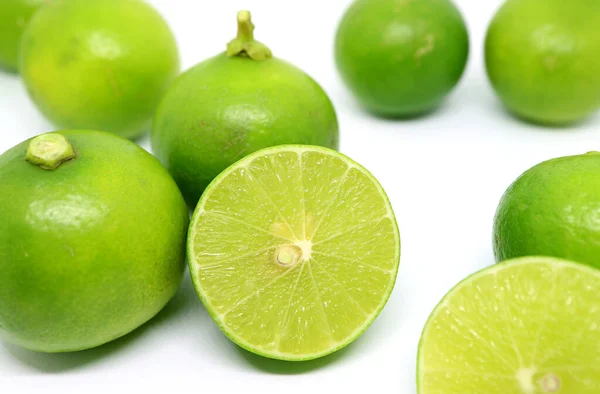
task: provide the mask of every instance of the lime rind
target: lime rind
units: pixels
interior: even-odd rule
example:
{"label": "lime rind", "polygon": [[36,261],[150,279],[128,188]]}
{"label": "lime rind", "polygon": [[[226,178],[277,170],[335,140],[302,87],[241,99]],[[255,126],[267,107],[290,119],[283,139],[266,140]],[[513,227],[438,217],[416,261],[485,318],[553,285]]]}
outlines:
{"label": "lime rind", "polygon": [[[378,316],[386,305],[393,290],[396,282],[400,259],[400,235],[397,222],[387,195],[381,185],[369,171],[348,157],[336,151],[318,146],[300,145],[281,145],[260,150],[249,155],[233,164],[213,180],[205,190],[192,216],[188,238],[188,264],[195,289],[200,299],[214,321],[225,335],[233,342],[247,351],[269,358],[288,361],[305,361],[327,356],[345,347],[362,335]],[[381,196],[386,207],[386,215],[392,223],[394,241],[397,247],[394,253],[393,264],[389,271],[390,277],[388,286],[383,293],[380,302],[368,318],[347,337],[324,350],[303,354],[289,353],[277,351],[270,351],[253,345],[226,326],[222,318],[223,315],[216,311],[200,284],[196,274],[197,264],[195,259],[194,246],[195,227],[200,217],[205,213],[204,208],[214,189],[230,174],[239,167],[247,166],[257,158],[279,152],[294,152],[300,155],[305,152],[316,152],[328,155],[332,155],[340,159],[348,166],[348,171],[355,168],[371,180]],[[293,271],[293,267],[287,271]],[[302,276],[300,272],[298,279]]]}
{"label": "lime rind", "polygon": [[[455,294],[460,294],[461,290],[479,279],[493,274],[495,276],[505,268],[540,264],[551,268],[555,279],[560,269],[572,269],[587,276],[596,277],[596,284],[600,284],[600,271],[582,263],[546,256],[527,256],[507,260],[485,268],[472,274],[461,281],[445,294],[431,313],[424,326],[418,345],[416,374],[417,392],[421,394],[428,394],[425,390],[424,384],[425,370],[423,350],[433,323]],[[513,380],[514,390],[509,392],[528,394],[550,392],[561,392],[561,380],[553,374],[558,371],[540,366],[537,370],[535,366],[531,368],[520,365],[518,369],[514,371],[512,375],[507,373],[486,373],[477,372],[478,377],[489,379],[499,378]],[[547,373],[543,378],[535,381],[533,376],[540,373]],[[511,337],[512,345],[515,352],[521,351]],[[544,387],[545,391],[537,391],[536,382]],[[461,366],[457,364],[454,379],[458,376]],[[498,392],[506,392],[509,388],[501,387]],[[498,357],[503,362],[507,361],[498,353]],[[600,382],[593,389],[600,389]],[[590,312],[598,312],[600,309],[596,308]],[[538,331],[537,337],[542,333]],[[511,331],[506,335],[511,336]],[[545,311],[546,316],[549,311]]]}

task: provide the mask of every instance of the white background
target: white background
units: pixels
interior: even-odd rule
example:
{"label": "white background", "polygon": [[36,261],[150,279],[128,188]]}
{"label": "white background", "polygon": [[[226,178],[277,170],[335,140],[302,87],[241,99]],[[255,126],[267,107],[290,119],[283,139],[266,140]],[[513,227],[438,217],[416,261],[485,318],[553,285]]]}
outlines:
{"label": "white background", "polygon": [[[374,173],[388,193],[399,222],[402,244],[401,265],[396,288],[382,314],[365,334],[346,349],[322,360],[295,364],[267,360],[238,349],[221,334],[202,307],[187,275],[177,296],[155,320],[116,342],[88,351],[69,354],[36,354],[2,342],[0,346],[0,392],[107,392],[134,392],[159,387],[163,392],[234,393],[342,393],[372,391],[379,393],[415,393],[415,360],[420,332],[429,314],[444,293],[465,276],[492,263],[491,230],[496,205],[507,186],[527,168],[549,158],[599,149],[600,116],[568,129],[548,129],[522,123],[505,112],[493,94],[485,76],[481,51],[486,27],[501,0],[455,0],[466,18],[471,38],[471,56],[463,80],[441,109],[426,117],[408,121],[387,121],[374,118],[360,110],[339,81],[333,62],[333,38],[338,21],[349,0],[320,0],[286,1],[264,0],[228,1],[154,0],[154,4],[169,22],[178,40],[184,69],[223,50],[227,41],[235,36],[237,10],[246,8],[252,11],[258,39],[268,44],[276,55],[295,64],[315,78],[329,94],[336,107],[341,127],[341,150]],[[18,77],[0,73],[0,152],[29,137],[54,129],[32,106]],[[149,149],[147,137],[141,144]]]}

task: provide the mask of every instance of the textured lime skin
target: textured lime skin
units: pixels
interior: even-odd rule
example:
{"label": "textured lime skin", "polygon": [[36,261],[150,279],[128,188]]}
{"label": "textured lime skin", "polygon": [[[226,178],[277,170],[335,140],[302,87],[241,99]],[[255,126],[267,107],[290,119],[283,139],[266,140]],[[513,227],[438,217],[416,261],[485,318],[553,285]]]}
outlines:
{"label": "textured lime skin", "polygon": [[63,164],[55,170],[44,170],[26,161],[27,140],[0,156],[0,182],[3,186],[0,195],[0,333],[6,340],[35,351],[52,352],[74,351],[98,346],[130,332],[156,315],[175,293],[180,283],[185,266],[185,239],[188,222],[188,211],[182,196],[169,174],[156,159],[132,142],[104,132],[82,131],[59,132],[66,136],[74,147],[77,157]]}
{"label": "textured lime skin", "polygon": [[309,76],[291,64],[274,57],[261,61],[239,56],[229,57],[224,53],[202,62],[180,76],[165,96],[156,114],[151,135],[153,152],[169,170],[178,184],[190,207],[194,208],[204,189],[221,171],[248,154],[260,149],[276,145],[289,144],[316,145],[338,149],[338,123],[334,107],[323,89]]}
{"label": "textured lime skin", "polygon": [[588,116],[600,107],[600,31],[600,2],[593,0],[575,0],[566,2],[561,0],[509,0],[500,8],[489,27],[485,43],[485,60],[489,79],[496,92],[507,108],[522,118],[536,123],[561,125],[578,121]]}
{"label": "textured lime skin", "polygon": [[33,14],[41,5],[45,3],[45,0],[2,0],[0,3],[0,68],[13,72],[18,72],[18,52],[19,46],[23,32]]}
{"label": "textured lime skin", "polygon": [[600,219],[598,215],[600,211],[600,154],[593,152],[582,155],[557,158],[536,165],[520,176],[507,190],[501,200],[496,213],[493,230],[494,234],[493,243],[495,256],[497,261],[523,256],[536,255],[552,256],[577,261],[600,269]]}
{"label": "textured lime skin", "polygon": [[418,115],[434,109],[460,80],[467,62],[469,50],[468,31],[460,13],[450,0],[421,0],[417,1],[395,0],[357,0],[347,10],[338,27],[335,42],[335,60],[343,81],[362,105],[375,114],[391,117],[402,117]]}
{"label": "textured lime skin", "polygon": [[135,138],[150,129],[152,117],[163,95],[179,72],[179,59],[175,40],[164,20],[154,9],[141,0],[56,0],[35,14],[23,36],[20,51],[20,70],[30,96],[44,115],[62,129],[95,129],[114,133],[127,138]]}

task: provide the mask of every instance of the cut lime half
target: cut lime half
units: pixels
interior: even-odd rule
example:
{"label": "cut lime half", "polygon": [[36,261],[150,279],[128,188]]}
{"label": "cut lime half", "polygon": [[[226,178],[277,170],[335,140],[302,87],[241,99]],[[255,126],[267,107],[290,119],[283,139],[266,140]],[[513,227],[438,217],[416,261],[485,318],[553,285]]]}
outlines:
{"label": "cut lime half", "polygon": [[329,354],[347,345],[363,333],[379,314],[389,298],[395,283],[400,257],[400,238],[395,218],[387,197],[377,180],[361,166],[338,152],[325,148],[309,146],[287,145],[262,150],[250,155],[228,168],[209,185],[199,202],[193,216],[188,239],[188,256],[190,272],[197,292],[215,322],[232,341],[251,352],[272,358],[288,360],[309,360]]}
{"label": "cut lime half", "polygon": [[483,270],[465,279],[447,294],[432,313],[423,331],[419,347],[417,380],[420,394],[536,394],[551,393],[574,394],[600,394],[600,271],[582,264],[546,257],[524,257],[507,261]]}

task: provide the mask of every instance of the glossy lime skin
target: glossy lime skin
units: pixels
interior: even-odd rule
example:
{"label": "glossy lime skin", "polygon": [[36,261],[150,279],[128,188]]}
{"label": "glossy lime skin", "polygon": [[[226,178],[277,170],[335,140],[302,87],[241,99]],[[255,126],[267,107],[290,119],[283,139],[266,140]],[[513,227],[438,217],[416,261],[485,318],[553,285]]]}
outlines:
{"label": "glossy lime skin", "polygon": [[542,255],[569,259],[600,268],[600,153],[590,153],[582,155],[557,158],[536,165],[524,173],[508,188],[501,200],[495,216],[493,246],[497,261],[523,256]]}
{"label": "glossy lime skin", "polygon": [[600,2],[593,0],[508,0],[499,10],[490,24],[485,43],[485,61],[489,79],[497,94],[508,109],[520,117],[535,123],[561,125],[572,123],[586,118],[600,107]]}
{"label": "glossy lime skin", "polygon": [[0,3],[0,68],[12,72],[18,72],[18,54],[20,41],[23,33],[30,19],[40,6],[44,4],[47,0],[2,0]]}
{"label": "glossy lime skin", "polygon": [[44,115],[61,128],[76,129],[95,129],[114,133],[127,138],[135,138],[150,129],[152,117],[160,100],[179,72],[179,58],[175,40],[168,26],[159,14],[142,0],[55,0],[38,11],[31,21],[23,36],[20,55],[20,70],[30,96]]}
{"label": "glossy lime skin", "polygon": [[360,103],[370,112],[387,117],[409,117],[422,114],[435,108],[456,85],[464,72],[468,58],[469,48],[468,32],[461,14],[451,1],[447,0],[357,0],[348,9],[339,24],[335,40],[335,59],[338,70],[346,85]]}
{"label": "glossy lime skin", "polygon": [[128,333],[155,316],[176,292],[184,273],[185,241],[188,223],[188,210],[176,185],[164,167],[152,156],[134,143],[108,133],[88,131],[66,131],[60,133],[68,137],[78,156],[54,170],[44,170],[24,160],[28,142],[23,142],[0,156],[0,246],[0,334],[4,339],[31,350],[47,352],[74,351],[98,346]]}
{"label": "glossy lime skin", "polygon": [[291,64],[276,58],[259,61],[239,56],[230,57],[223,53],[198,64],[178,78],[160,105],[155,118],[151,135],[153,152],[171,172],[191,208],[195,207],[203,191],[214,178],[230,165],[252,152],[275,145],[290,144],[318,145],[334,149],[338,149],[338,123],[334,108],[325,92],[312,78]]}

